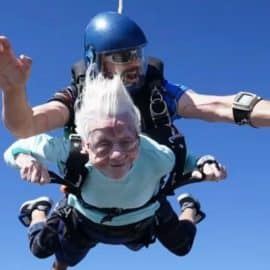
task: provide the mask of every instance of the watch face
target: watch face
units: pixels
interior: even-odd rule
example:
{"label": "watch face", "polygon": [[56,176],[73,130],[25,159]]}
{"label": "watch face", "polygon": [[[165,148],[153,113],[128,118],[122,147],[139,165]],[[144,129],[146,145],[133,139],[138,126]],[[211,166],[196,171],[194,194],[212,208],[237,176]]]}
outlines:
{"label": "watch face", "polygon": [[253,96],[245,94],[244,94],[240,97],[239,98],[238,103],[239,103],[244,106],[248,106],[250,105],[252,100],[253,100]]}

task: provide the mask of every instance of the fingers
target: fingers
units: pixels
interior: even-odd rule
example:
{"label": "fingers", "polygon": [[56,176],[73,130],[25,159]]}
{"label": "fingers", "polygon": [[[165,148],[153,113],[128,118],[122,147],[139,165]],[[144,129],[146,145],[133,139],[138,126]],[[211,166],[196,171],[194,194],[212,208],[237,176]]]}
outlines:
{"label": "fingers", "polygon": [[0,36],[0,53],[5,52],[3,51],[11,49],[11,46],[6,36]]}
{"label": "fingers", "polygon": [[39,183],[42,185],[42,184],[46,184],[50,182],[50,177],[48,171],[48,169],[42,166],[41,174]]}
{"label": "fingers", "polygon": [[203,172],[205,175],[205,179],[208,180],[216,180],[216,181],[224,179],[227,177],[227,172],[225,167],[219,163],[206,163],[203,167]]}
{"label": "fingers", "polygon": [[21,178],[29,182],[34,183],[38,182],[40,178],[41,172],[41,166],[35,162],[33,161],[32,163],[27,166],[24,167],[20,169]]}
{"label": "fingers", "polygon": [[50,179],[47,168],[43,167],[39,162],[33,160],[27,165],[21,168],[20,173],[21,174],[21,178],[29,182],[34,183],[45,184],[50,182]]}
{"label": "fingers", "polygon": [[8,37],[2,36],[0,36],[0,54],[2,64],[3,62],[4,61],[8,61],[10,59],[16,59],[16,58],[13,51],[10,43],[7,38]]}
{"label": "fingers", "polygon": [[[16,59],[15,55],[14,54],[10,43],[7,38],[8,37],[2,36],[0,36],[0,56],[2,55],[6,56],[8,55],[12,56],[12,58]],[[32,59],[29,57],[25,55],[20,55],[18,59],[19,60],[18,63],[22,63],[21,64],[29,69],[31,67],[32,63]]]}
{"label": "fingers", "polygon": [[30,57],[23,55],[17,57],[12,49],[11,45],[8,40],[5,36],[0,36],[0,86],[4,93],[7,93],[16,89],[24,89],[27,80],[30,74],[31,67],[32,65],[32,61]]}
{"label": "fingers", "polygon": [[192,178],[198,179],[199,180],[203,178],[203,174],[198,170],[194,170],[193,172],[192,170],[192,176],[191,174]]}
{"label": "fingers", "polygon": [[20,55],[17,59],[13,51],[10,43],[7,38],[8,37],[2,36],[0,36],[0,53],[1,61],[2,65],[13,65],[17,66],[22,69],[29,70],[32,64],[32,61],[30,57],[24,55]]}
{"label": "fingers", "polygon": [[20,62],[21,60],[22,68],[25,69],[27,71],[29,71],[32,65],[32,60],[31,58],[27,56],[22,54],[22,55],[19,56]]}

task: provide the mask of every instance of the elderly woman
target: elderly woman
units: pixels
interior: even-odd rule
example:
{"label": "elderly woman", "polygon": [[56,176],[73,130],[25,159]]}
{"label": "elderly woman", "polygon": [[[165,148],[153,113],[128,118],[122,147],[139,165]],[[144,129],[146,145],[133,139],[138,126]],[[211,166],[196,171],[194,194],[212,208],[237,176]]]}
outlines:
{"label": "elderly woman", "polygon": [[[35,256],[42,258],[55,254],[56,258],[52,269],[62,270],[75,265],[85,257],[89,250],[100,242],[111,244],[122,244],[133,250],[137,250],[154,242],[156,238],[168,249],[173,253],[180,256],[185,255],[190,251],[196,232],[196,223],[200,221],[204,215],[200,208],[200,204],[189,195],[179,197],[182,214],[178,217],[164,196],[153,199],[159,190],[161,179],[172,171],[175,159],[173,152],[165,146],[159,144],[140,133],[140,113],[134,105],[118,76],[110,80],[99,77],[86,83],[83,100],[80,110],[76,114],[77,133],[82,137],[83,149],[89,156],[89,161],[86,165],[88,174],[81,188],[81,197],[70,194],[47,216],[52,204],[50,198],[44,197],[25,202],[20,208],[21,220],[25,226],[29,227],[30,248]],[[15,142],[5,153],[5,159],[8,164],[20,168],[22,177],[36,183],[44,184],[50,181],[47,169],[43,165],[45,161],[56,163],[62,170],[69,154],[70,142],[63,138],[54,138],[44,134]],[[108,209],[125,209],[122,213],[109,218],[107,214]],[[227,175],[224,168],[217,173],[213,173],[211,178],[222,179]],[[190,157],[185,166],[195,168],[195,159]]]}

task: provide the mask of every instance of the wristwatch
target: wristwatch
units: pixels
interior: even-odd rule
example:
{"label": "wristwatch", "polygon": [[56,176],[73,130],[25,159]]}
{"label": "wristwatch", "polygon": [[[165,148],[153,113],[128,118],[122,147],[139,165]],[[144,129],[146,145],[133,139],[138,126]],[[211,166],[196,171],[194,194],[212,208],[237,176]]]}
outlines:
{"label": "wristwatch", "polygon": [[250,114],[252,111],[254,107],[262,98],[258,96],[255,94],[248,92],[239,92],[235,97],[232,106],[234,120],[236,124],[241,125],[248,124],[252,126],[251,122],[250,121]]}

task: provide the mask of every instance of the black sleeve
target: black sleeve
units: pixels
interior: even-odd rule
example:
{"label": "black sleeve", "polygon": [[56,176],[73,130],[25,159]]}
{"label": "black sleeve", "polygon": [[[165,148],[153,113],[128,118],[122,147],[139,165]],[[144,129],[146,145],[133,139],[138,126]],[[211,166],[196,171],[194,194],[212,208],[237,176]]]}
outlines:
{"label": "black sleeve", "polygon": [[57,91],[53,96],[53,97],[48,100],[48,102],[55,101],[61,102],[63,104],[68,108],[70,117],[69,118],[69,119],[65,126],[72,126],[74,123],[74,106],[78,93],[77,89],[73,83],[71,85],[66,88],[62,90]]}
{"label": "black sleeve", "polygon": [[71,74],[72,76],[70,85],[64,89],[56,92],[53,96],[49,101],[56,101],[60,102],[66,106],[68,108],[70,115],[69,119],[65,126],[68,127],[73,127],[74,125],[74,109],[76,100],[78,97],[80,91],[81,91],[84,84],[85,74],[86,68],[85,64],[83,60],[80,60],[72,65],[71,70]]}

